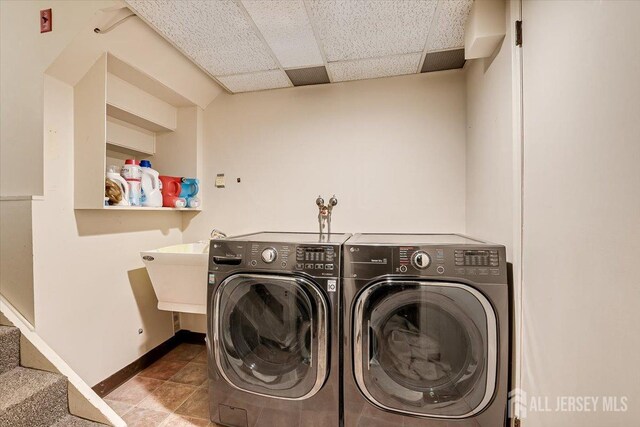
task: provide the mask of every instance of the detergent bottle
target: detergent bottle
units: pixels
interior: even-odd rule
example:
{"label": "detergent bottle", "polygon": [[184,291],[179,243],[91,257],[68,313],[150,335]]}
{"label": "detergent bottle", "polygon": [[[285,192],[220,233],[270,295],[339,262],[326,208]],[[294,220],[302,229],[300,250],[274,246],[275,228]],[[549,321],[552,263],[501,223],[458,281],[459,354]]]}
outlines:
{"label": "detergent bottle", "polygon": [[186,199],[186,207],[192,208],[196,208],[200,207],[200,198],[196,197],[199,191],[199,180],[196,178],[192,178],[182,177],[181,182],[181,190],[180,197]]}
{"label": "detergent bottle", "polygon": [[117,204],[120,206],[129,206],[129,186],[126,180],[120,175],[118,166],[112,165],[108,167],[106,173],[106,177],[119,185],[121,189],[123,195],[123,199]]}
{"label": "detergent bottle", "polygon": [[182,208],[186,207],[186,199],[180,197],[181,189],[181,177],[165,176],[160,176],[159,178],[162,184],[162,188],[163,206],[165,207],[178,208]]}
{"label": "detergent bottle", "polygon": [[141,181],[142,173],[139,164],[133,159],[127,159],[121,170],[121,175],[126,181],[128,185],[129,204],[132,206],[140,206],[141,188]]}
{"label": "detergent bottle", "polygon": [[149,207],[162,207],[163,203],[163,197],[161,191],[161,183],[159,179],[159,173],[155,170],[151,168],[151,162],[148,160],[141,160],[140,165],[142,174],[141,181],[141,205]]}

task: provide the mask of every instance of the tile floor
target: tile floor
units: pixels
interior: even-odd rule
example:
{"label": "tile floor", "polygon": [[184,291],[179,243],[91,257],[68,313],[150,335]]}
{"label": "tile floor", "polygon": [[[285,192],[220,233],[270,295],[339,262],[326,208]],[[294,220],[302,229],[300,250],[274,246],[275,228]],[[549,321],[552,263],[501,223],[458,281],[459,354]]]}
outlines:
{"label": "tile floor", "polygon": [[105,400],[127,423],[129,427],[154,427],[217,426],[209,421],[209,414],[207,380],[207,357],[205,345],[183,343],[162,358],[106,396]]}

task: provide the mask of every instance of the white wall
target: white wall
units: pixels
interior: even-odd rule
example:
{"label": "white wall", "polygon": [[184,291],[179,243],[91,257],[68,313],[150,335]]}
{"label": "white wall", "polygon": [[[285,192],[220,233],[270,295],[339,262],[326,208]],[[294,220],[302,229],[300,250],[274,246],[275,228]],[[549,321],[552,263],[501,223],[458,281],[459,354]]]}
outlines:
{"label": "white wall", "polygon": [[[185,242],[208,238],[211,228],[216,227],[233,234],[264,230],[317,231],[317,208],[314,202],[319,193],[327,200],[334,192],[340,202],[333,212],[333,231],[352,232],[465,232],[465,79],[462,70],[446,72],[234,95],[221,95],[205,110],[204,181],[204,211],[186,224]],[[213,186],[216,173],[226,173],[227,187],[219,190]]]}
{"label": "white wall", "polygon": [[[524,174],[524,333],[523,388],[530,398],[547,395],[552,412],[528,412],[524,426],[609,427],[637,425],[640,418],[640,335],[637,330],[640,323],[640,278],[637,267],[640,248],[640,76],[640,2],[590,1],[525,1],[523,6],[525,154]],[[601,400],[597,412],[554,412],[557,396],[625,396],[629,398],[627,412],[603,412]]]}

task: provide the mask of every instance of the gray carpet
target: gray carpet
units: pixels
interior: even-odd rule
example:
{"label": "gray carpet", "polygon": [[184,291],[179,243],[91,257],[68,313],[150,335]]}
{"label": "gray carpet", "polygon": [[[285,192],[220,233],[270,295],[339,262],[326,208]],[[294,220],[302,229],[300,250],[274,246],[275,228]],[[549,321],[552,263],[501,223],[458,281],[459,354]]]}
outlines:
{"label": "gray carpet", "polygon": [[18,328],[4,326],[0,326],[0,375],[18,366],[19,362],[19,342],[20,334]]}
{"label": "gray carpet", "polygon": [[90,421],[70,415],[67,415],[55,423],[50,427],[104,427],[104,425]]}
{"label": "gray carpet", "polygon": [[89,427],[102,425],[69,415],[68,409],[67,384],[67,378],[58,374],[19,366],[19,357],[20,333],[17,328],[0,326],[0,426],[23,427]]}

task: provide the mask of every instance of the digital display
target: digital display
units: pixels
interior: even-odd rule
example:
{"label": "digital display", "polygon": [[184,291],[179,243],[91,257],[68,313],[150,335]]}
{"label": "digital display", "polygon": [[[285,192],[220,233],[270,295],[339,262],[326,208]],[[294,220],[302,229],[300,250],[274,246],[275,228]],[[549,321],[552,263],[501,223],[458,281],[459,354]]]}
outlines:
{"label": "digital display", "polygon": [[464,253],[465,256],[487,256],[489,252],[488,251],[480,250],[465,250]]}
{"label": "digital display", "polygon": [[494,250],[489,251],[487,250],[455,250],[455,266],[465,266],[493,267],[497,267],[499,264],[498,252]]}
{"label": "digital display", "polygon": [[299,246],[296,250],[296,257],[297,261],[307,261],[334,262],[334,255],[333,248],[321,247],[313,247]]}

